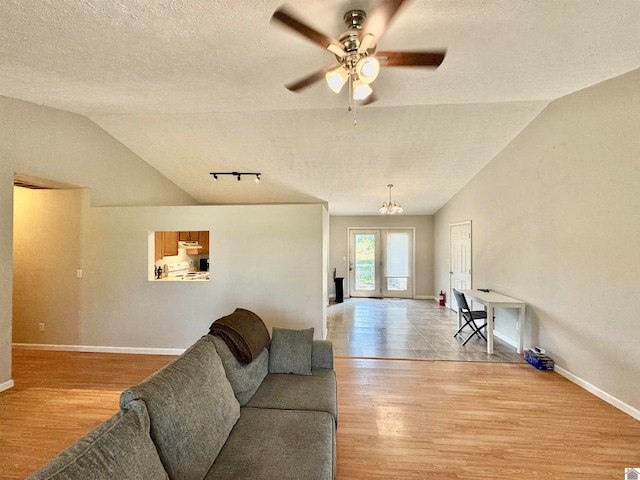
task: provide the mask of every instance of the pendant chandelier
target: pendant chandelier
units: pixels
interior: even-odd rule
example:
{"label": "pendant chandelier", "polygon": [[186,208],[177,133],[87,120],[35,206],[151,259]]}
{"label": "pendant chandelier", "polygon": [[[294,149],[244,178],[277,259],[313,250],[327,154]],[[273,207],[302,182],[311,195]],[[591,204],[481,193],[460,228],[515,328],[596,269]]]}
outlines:
{"label": "pendant chandelier", "polygon": [[393,186],[393,184],[388,184],[387,186],[389,189],[389,201],[383,203],[379,210],[379,214],[388,215],[400,214],[404,211],[401,205],[391,199],[391,189]]}

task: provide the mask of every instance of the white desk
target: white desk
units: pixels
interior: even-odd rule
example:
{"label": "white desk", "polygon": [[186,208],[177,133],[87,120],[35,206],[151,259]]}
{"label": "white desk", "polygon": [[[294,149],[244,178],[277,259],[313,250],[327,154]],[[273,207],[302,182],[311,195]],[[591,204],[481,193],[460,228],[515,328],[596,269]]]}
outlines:
{"label": "white desk", "polygon": [[[519,310],[518,315],[518,332],[519,336],[517,350],[518,354],[523,352],[523,336],[525,312],[525,303],[520,300],[513,298],[492,291],[486,292],[473,289],[474,290],[460,290],[467,298],[467,303],[471,304],[470,299],[484,305],[487,312],[487,354],[493,354],[494,308],[498,307],[507,308],[516,308]],[[458,309],[458,329],[461,325],[461,316],[460,309]]]}

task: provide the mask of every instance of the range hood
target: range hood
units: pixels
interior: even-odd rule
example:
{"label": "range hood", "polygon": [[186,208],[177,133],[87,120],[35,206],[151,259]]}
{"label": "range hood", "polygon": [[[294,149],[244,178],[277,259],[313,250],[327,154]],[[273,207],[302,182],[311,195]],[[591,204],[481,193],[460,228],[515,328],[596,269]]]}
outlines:
{"label": "range hood", "polygon": [[178,247],[181,247],[189,249],[200,249],[203,247],[196,241],[182,241],[178,242]]}

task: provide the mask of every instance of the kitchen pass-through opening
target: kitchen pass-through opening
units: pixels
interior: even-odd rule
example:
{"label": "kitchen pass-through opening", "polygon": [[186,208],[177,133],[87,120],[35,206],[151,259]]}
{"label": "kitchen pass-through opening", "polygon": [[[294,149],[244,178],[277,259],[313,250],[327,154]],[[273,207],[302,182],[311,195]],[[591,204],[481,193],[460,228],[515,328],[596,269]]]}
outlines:
{"label": "kitchen pass-through opening", "polygon": [[172,281],[210,281],[210,231],[161,231],[149,232],[149,281],[163,282]]}

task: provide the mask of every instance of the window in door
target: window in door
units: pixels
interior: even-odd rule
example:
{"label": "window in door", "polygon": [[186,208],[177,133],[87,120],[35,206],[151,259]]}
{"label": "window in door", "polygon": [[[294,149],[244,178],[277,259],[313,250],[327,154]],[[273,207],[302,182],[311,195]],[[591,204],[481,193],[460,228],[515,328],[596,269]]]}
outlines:
{"label": "window in door", "polygon": [[386,297],[413,298],[412,266],[413,262],[413,239],[411,230],[382,230],[383,245],[384,253],[384,283],[382,291],[382,295]]}
{"label": "window in door", "polygon": [[350,275],[349,279],[350,287],[350,296],[357,297],[380,297],[379,267],[380,259],[379,235],[379,230],[360,230],[358,231],[352,231],[350,238],[350,250],[351,254],[350,265]]}

